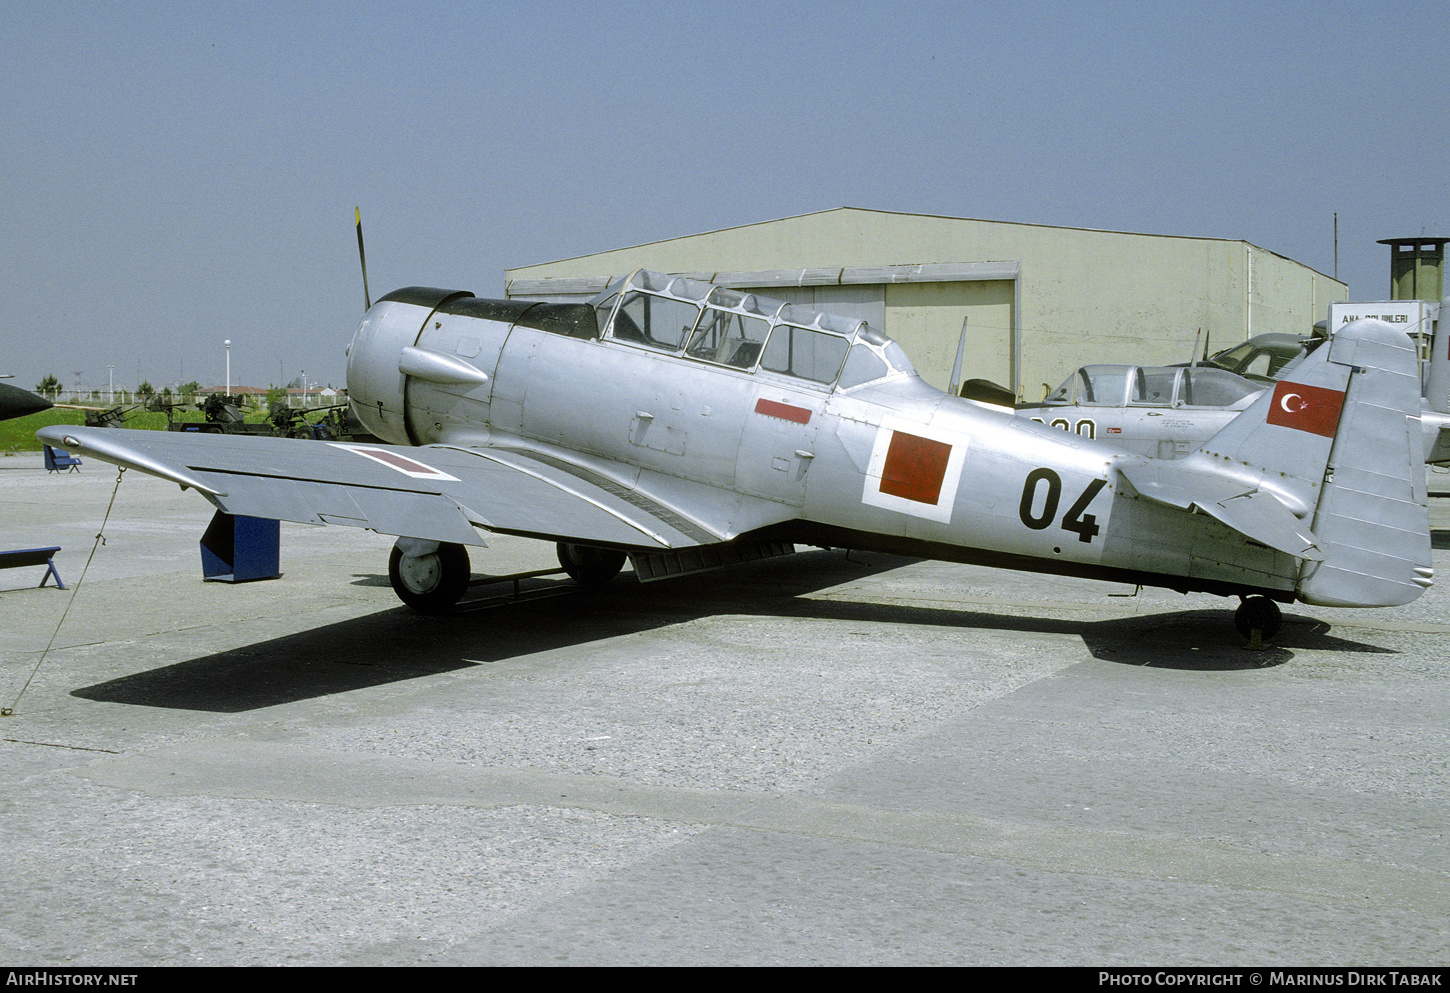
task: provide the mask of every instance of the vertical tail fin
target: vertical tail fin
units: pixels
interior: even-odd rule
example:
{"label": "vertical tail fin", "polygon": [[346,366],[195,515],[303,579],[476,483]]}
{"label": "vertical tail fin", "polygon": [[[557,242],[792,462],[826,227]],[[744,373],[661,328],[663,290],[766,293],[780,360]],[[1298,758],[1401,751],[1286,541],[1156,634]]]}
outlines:
{"label": "vertical tail fin", "polygon": [[1304,566],[1298,588],[1299,598],[1307,603],[1329,606],[1393,605],[1411,602],[1432,584],[1432,574],[1418,366],[1413,343],[1406,334],[1381,321],[1365,320],[1344,327],[1329,343],[1329,363],[1350,370],[1349,385],[1312,526],[1325,559]]}

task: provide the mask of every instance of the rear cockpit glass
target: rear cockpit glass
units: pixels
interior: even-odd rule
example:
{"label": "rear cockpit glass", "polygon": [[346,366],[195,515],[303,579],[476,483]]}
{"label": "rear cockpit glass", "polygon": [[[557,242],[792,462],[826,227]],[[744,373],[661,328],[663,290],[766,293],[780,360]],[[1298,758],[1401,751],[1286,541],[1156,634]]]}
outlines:
{"label": "rear cockpit glass", "polygon": [[1182,375],[1182,369],[1170,367],[1139,367],[1131,381],[1128,402],[1133,405],[1156,406],[1173,406],[1183,402],[1180,395],[1179,382]]}
{"label": "rear cockpit glass", "polygon": [[1226,407],[1241,405],[1264,389],[1263,384],[1257,383],[1231,372],[1209,366],[1199,366],[1184,369],[1179,399],[1180,404],[1187,406]]}
{"label": "rear cockpit glass", "polygon": [[838,383],[844,389],[914,370],[897,343],[857,319],[843,317],[682,276],[668,276],[641,270],[613,285],[593,303],[601,326],[609,322],[608,338],[738,370],[787,376],[827,388]]}
{"label": "rear cockpit glass", "polygon": [[761,360],[761,368],[827,385],[835,380],[845,358],[849,345],[846,339],[836,335],[790,325],[777,325],[771,333]]}

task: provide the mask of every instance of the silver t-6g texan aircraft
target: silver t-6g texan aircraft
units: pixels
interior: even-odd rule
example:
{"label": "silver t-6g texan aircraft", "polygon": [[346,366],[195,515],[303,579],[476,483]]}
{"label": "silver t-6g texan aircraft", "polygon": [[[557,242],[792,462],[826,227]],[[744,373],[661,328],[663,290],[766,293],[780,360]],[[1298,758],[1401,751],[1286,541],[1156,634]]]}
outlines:
{"label": "silver t-6g texan aircraft", "polygon": [[641,580],[696,571],[807,545],[852,548],[1241,597],[1239,629],[1270,636],[1280,623],[1276,601],[1338,606],[1387,606],[1410,602],[1432,583],[1415,351],[1407,335],[1375,320],[1350,324],[1187,458],[1164,460],[1132,453],[954,397],[925,384],[897,344],[867,324],[683,277],[638,271],[586,304],[487,300],[465,292],[410,287],[370,305],[348,351],[351,407],[381,443],[364,444],[59,426],[39,431],[45,443],[159,476],[197,490],[225,513],[317,524],[349,525],[400,536],[389,561],[391,582],[402,600],[425,613],[448,610],[469,582],[468,545],[484,546],[487,531],[554,540],[566,571],[584,584],[612,579],[628,556]]}

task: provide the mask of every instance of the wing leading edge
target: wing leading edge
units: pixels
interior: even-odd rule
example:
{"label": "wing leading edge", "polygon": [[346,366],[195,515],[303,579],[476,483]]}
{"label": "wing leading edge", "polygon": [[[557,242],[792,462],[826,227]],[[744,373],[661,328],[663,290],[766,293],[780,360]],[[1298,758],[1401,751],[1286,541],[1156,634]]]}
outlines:
{"label": "wing leading edge", "polygon": [[487,544],[474,528],[551,539],[652,551],[691,547],[725,540],[714,528],[578,465],[532,452],[439,446],[416,448],[391,445],[312,441],[238,435],[215,435],[61,426],[44,427],[37,434],[46,444],[164,478],[197,490],[225,513],[311,524],[354,526],[388,534],[473,545]]}

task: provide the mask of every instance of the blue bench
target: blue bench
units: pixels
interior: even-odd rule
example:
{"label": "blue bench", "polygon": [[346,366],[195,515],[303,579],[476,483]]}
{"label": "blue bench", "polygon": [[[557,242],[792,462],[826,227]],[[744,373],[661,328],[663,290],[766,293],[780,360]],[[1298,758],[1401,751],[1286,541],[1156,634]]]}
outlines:
{"label": "blue bench", "polygon": [[43,587],[50,578],[54,577],[58,589],[65,590],[64,585],[53,563],[53,555],[61,550],[59,546],[52,547],[18,550],[0,551],[0,569],[13,568],[28,566],[45,565],[47,570],[37,588]]}
{"label": "blue bench", "polygon": [[47,445],[44,448],[45,467],[48,472],[56,472],[66,470],[77,472],[82,463],[81,459],[62,451],[58,451]]}

